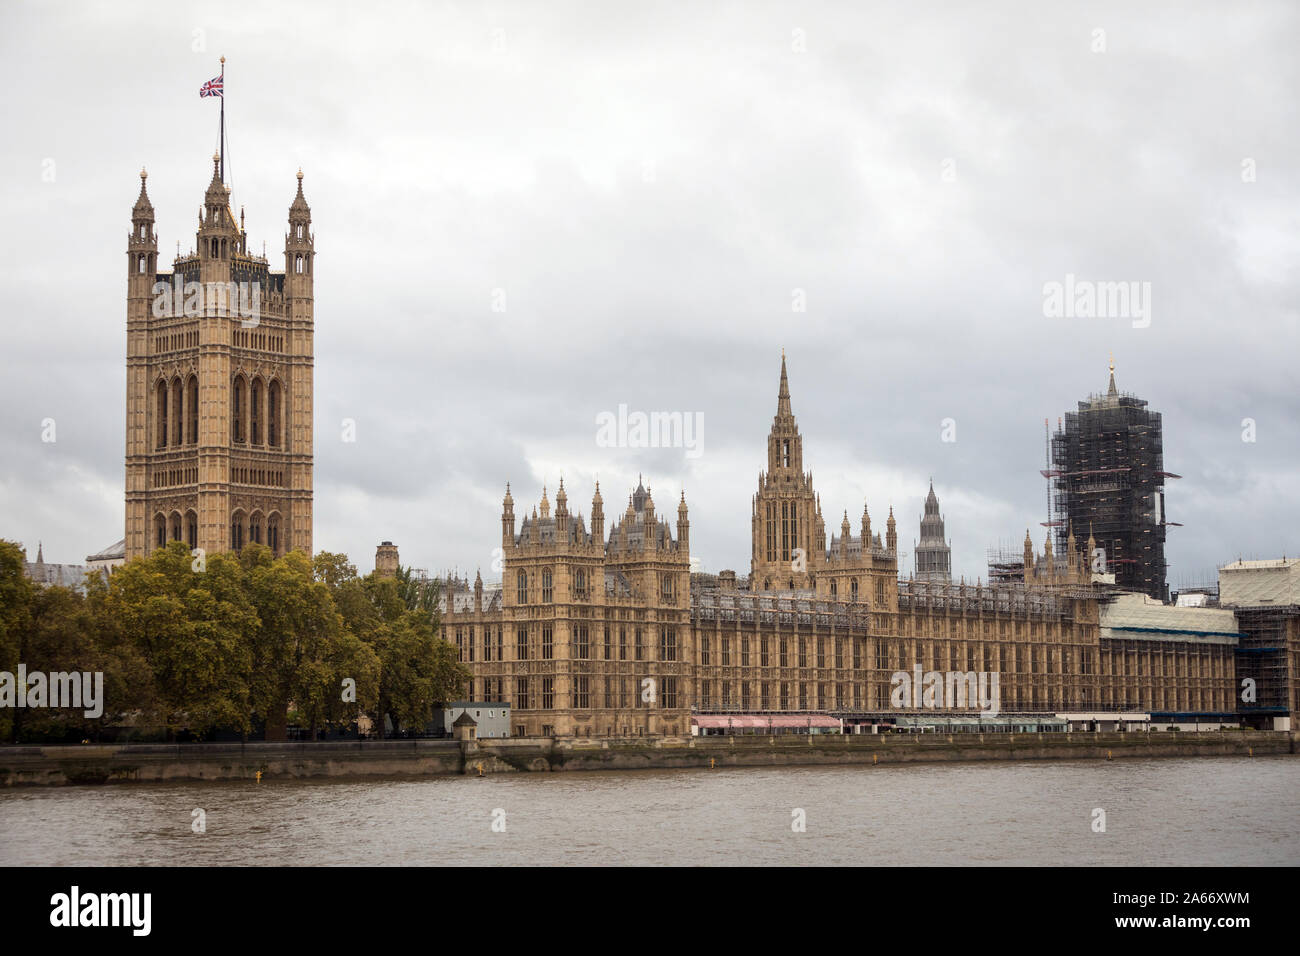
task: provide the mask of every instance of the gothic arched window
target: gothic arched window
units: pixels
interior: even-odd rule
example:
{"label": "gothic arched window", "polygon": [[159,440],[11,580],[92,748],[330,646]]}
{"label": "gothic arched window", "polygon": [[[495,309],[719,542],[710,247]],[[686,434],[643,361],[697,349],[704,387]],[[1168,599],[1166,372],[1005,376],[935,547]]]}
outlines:
{"label": "gothic arched window", "polygon": [[781,558],[782,562],[790,560],[791,537],[790,516],[790,503],[787,501],[781,501]]}
{"label": "gothic arched window", "polygon": [[254,513],[250,519],[249,534],[250,543],[262,543],[262,516],[258,513]]}
{"label": "gothic arched window", "polygon": [[857,578],[852,578],[850,586],[850,593],[851,601],[856,602],[858,601],[859,589],[859,583]]}
{"label": "gothic arched window", "polygon": [[552,577],[552,573],[549,568],[542,571],[542,599],[543,603],[547,603],[551,602],[553,598]]}
{"label": "gothic arched window", "polygon": [[167,418],[168,412],[168,388],[165,381],[159,381],[156,388],[157,400],[156,414],[157,420],[157,448],[166,448],[168,436]]}
{"label": "gothic arched window", "polygon": [[198,424],[199,420],[198,409],[198,381],[195,376],[191,376],[187,386],[188,418],[188,443],[193,444],[198,444]]}
{"label": "gothic arched window", "polygon": [[267,523],[267,545],[277,557],[280,553],[280,517],[278,513],[272,513],[269,517]]}
{"label": "gothic arched window", "polygon": [[267,411],[266,418],[267,444],[271,447],[280,447],[280,408],[281,404],[280,397],[281,389],[278,380],[272,380],[268,386],[267,395]]}
{"label": "gothic arched window", "polygon": [[245,529],[243,523],[243,513],[237,511],[232,515],[231,526],[231,541],[232,549],[236,551],[242,550],[245,542]]}
{"label": "gothic arched window", "polygon": [[172,434],[171,440],[174,445],[180,446],[183,442],[184,433],[183,404],[184,387],[179,377],[173,380],[171,389],[172,397],[171,405]]}
{"label": "gothic arched window", "polygon": [[231,413],[232,433],[232,441],[241,443],[245,440],[244,433],[245,384],[242,376],[236,376],[232,393]]}
{"label": "gothic arched window", "polygon": [[261,428],[262,420],[262,399],[263,385],[260,378],[254,378],[250,390],[250,444],[261,445],[262,432]]}

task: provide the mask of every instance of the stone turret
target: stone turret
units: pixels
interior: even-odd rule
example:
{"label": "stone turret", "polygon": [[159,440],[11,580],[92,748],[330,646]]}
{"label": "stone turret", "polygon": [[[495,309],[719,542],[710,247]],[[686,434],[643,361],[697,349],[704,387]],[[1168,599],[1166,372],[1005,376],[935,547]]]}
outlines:
{"label": "stone turret", "polygon": [[515,538],[515,526],[514,503],[510,489],[510,484],[508,483],[503,501],[502,522],[502,539],[503,547],[508,547],[514,544]]}
{"label": "stone turret", "polygon": [[915,547],[915,576],[917,580],[932,582],[951,582],[951,547],[945,540],[944,523],[932,479],[920,523],[920,538]]}
{"label": "stone turret", "polygon": [[591,536],[597,541],[604,541],[604,522],[603,501],[599,487],[599,480],[595,484],[595,490],[592,501],[591,524]]}
{"label": "stone turret", "polygon": [[384,541],[377,547],[375,561],[375,577],[388,578],[395,577],[399,564],[399,554],[397,546],[390,541]]}
{"label": "stone turret", "polygon": [[688,509],[685,499],[683,489],[678,509],[678,520],[677,524],[678,538],[678,547],[685,550],[689,551],[689,530]]}

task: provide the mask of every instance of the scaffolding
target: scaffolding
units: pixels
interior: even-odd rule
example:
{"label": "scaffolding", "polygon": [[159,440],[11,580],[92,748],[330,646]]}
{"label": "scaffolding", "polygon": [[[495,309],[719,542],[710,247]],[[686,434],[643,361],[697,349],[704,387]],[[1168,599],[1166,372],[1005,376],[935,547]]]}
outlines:
{"label": "scaffolding", "polygon": [[1242,713],[1263,716],[1283,716],[1291,713],[1293,692],[1288,639],[1295,626],[1292,622],[1300,615],[1300,607],[1234,608],[1241,633],[1237,649],[1237,679],[1250,678],[1255,681],[1255,700],[1241,702]]}
{"label": "scaffolding", "polygon": [[1023,584],[1025,579],[1025,572],[1023,551],[1015,550],[1008,547],[988,548],[986,553],[989,583],[992,585]]}
{"label": "scaffolding", "polygon": [[1067,412],[1050,442],[1050,463],[1041,473],[1050,483],[1048,526],[1054,530],[1057,554],[1065,552],[1068,538],[1072,531],[1079,546],[1092,534],[1097,548],[1104,550],[1106,571],[1113,571],[1118,587],[1143,592],[1160,601],[1168,599],[1164,550],[1167,522],[1164,505],[1164,480],[1180,477],[1163,470],[1162,427],[1161,414],[1146,409],[1147,401],[1115,390],[1112,381],[1111,392],[1079,402],[1077,412]]}

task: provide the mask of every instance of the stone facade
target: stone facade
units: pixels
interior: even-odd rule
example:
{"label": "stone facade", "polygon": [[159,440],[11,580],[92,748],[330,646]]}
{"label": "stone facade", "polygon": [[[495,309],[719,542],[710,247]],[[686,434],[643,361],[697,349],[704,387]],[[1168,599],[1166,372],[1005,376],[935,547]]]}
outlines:
{"label": "stone facade", "polygon": [[502,515],[503,586],[497,601],[486,601],[480,577],[469,605],[458,597],[458,582],[448,581],[442,600],[444,636],[455,643],[474,674],[471,698],[510,701],[515,736],[629,736],[688,732],[692,648],[689,614],[689,519],[684,493],[677,506],[676,537],[668,521],[658,518],[650,490],[640,484],[629,497],[626,510],[605,535],[603,500],[597,483],[592,501],[590,531],[581,515],[572,515],[562,481],[552,513],[545,488],[539,503],[517,528],[513,496],[507,486]]}
{"label": "stone facade", "polygon": [[299,170],[297,194],[289,210],[284,273],[270,271],[268,259],[250,252],[241,209],[238,223],[230,207],[230,190],[221,180],[219,157],[214,157],[213,173],[200,210],[195,252],[175,258],[172,272],[159,272],[157,238],[143,170],[128,243],[125,557],[129,560],[175,539],[209,552],[238,549],[252,540],[266,544],[280,555],[293,548],[312,553],[314,235]]}
{"label": "stone facade", "polygon": [[768,464],[752,502],[751,574],[746,582],[727,570],[714,577],[689,574],[689,523],[683,494],[675,530],[657,516],[649,489],[639,485],[607,536],[599,485],[592,500],[590,532],[581,515],[571,516],[562,485],[552,515],[546,494],[518,528],[509,486],[502,509],[503,590],[487,597],[482,584],[449,580],[443,594],[443,628],[474,675],[465,696],[512,703],[514,736],[628,736],[688,733],[691,714],[831,714],[848,720],[927,712],[971,713],[973,706],[941,701],[936,707],[899,706],[893,698],[895,673],[976,672],[999,675],[999,709],[1004,713],[1096,712],[1103,708],[1221,715],[1232,710],[1234,625],[1196,616],[1197,608],[1148,628],[1128,624],[1114,592],[1093,585],[1084,552],[1069,533],[1065,554],[1054,555],[1050,536],[1040,557],[1026,536],[1024,581],[993,586],[937,580],[899,580],[892,508],[884,540],[873,534],[865,507],[859,535],[852,535],[846,512],[839,536],[826,543],[820,504],[802,464],[802,440],[791,410],[788,376],[783,355],[776,415],[767,441]]}

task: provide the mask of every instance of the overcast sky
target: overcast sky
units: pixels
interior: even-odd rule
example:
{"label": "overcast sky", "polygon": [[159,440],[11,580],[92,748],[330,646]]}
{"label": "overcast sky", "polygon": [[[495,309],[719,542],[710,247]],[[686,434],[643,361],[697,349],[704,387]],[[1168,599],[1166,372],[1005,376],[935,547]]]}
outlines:
{"label": "overcast sky", "polygon": [[[266,246],[277,268],[299,166],[316,228],[315,549],[345,551],[366,571],[382,538],[396,541],[408,566],[490,572],[506,481],[521,512],[564,477],[572,508],[589,513],[594,479],[615,514],[642,472],[664,513],[686,489],[694,552],[705,569],[749,571],[750,508],[776,403],[781,348],[787,351],[793,405],[830,533],[868,502],[877,531],[894,505],[902,550],[910,552],[930,476],[943,505],[956,575],[983,576],[988,547],[1019,544],[1046,516],[1043,426],[1105,386],[1111,350],[1119,384],[1164,413],[1168,505],[1170,585],[1208,580],[1226,560],[1300,553],[1300,280],[1299,16],[1292,2],[1113,4],[731,3],[167,4],[0,5],[0,162],[2,329],[0,535],[71,564],[123,537],[126,240],[144,165],[164,264],[190,247],[216,141],[218,102],[197,97],[225,54],[231,202],[246,209],[250,248]],[[596,417],[619,407],[702,416],[700,450],[599,447]],[[1140,317],[1048,317],[1043,286],[1067,279],[1151,283],[1149,325]],[[342,419],[356,420],[356,443],[341,442]],[[57,442],[41,441],[44,418],[56,419]]]}

